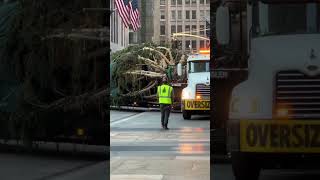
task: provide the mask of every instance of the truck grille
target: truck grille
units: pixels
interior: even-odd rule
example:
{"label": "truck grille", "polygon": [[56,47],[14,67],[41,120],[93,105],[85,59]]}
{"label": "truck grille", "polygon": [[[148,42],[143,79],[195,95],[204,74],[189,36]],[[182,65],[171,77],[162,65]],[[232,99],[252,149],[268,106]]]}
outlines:
{"label": "truck grille", "polygon": [[282,71],[277,73],[276,78],[275,106],[275,108],[280,109],[287,109],[288,114],[289,118],[296,119],[305,119],[320,118],[320,75],[313,76],[311,77],[301,72],[297,71]]}
{"label": "truck grille", "polygon": [[201,84],[197,84],[196,87],[196,96],[200,95],[203,99],[209,99],[210,97],[210,85]]}

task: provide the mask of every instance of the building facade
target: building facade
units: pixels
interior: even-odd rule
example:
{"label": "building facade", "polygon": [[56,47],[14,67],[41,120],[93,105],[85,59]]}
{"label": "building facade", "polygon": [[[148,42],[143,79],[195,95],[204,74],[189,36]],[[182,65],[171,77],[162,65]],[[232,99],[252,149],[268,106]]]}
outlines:
{"label": "building facade", "polygon": [[[202,48],[206,48],[208,40],[201,38],[202,37],[207,38],[207,34],[206,29],[210,27],[206,27],[206,20],[210,22],[210,0],[154,0],[153,9],[153,36],[152,41],[158,44],[170,44],[172,41],[174,33],[183,33],[189,35],[178,36],[174,37],[179,41],[181,50],[188,52],[192,51],[197,51]],[[195,37],[191,37],[194,35]]]}
{"label": "building facade", "polygon": [[110,16],[110,43],[111,53],[114,52],[118,51],[123,49],[129,45],[129,28],[126,28],[123,23],[115,6],[115,0],[110,0],[110,7],[111,11],[113,11]]}

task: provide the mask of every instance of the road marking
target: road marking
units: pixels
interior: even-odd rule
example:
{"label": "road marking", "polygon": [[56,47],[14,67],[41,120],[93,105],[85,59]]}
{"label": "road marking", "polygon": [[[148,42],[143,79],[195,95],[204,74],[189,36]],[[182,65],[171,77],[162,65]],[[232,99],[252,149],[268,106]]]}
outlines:
{"label": "road marking", "polygon": [[128,175],[111,175],[111,180],[143,180],[141,179],[146,180],[161,180],[163,179],[163,175],[137,175],[132,174]]}
{"label": "road marking", "polygon": [[145,113],[138,113],[140,114],[136,114],[132,116],[119,120],[111,122],[110,125],[111,126],[113,126],[120,123],[130,120],[134,118],[136,118],[143,115]]}
{"label": "road marking", "polygon": [[176,158],[174,159],[179,160],[200,160],[209,161],[210,159],[210,157],[206,156],[176,156]]}

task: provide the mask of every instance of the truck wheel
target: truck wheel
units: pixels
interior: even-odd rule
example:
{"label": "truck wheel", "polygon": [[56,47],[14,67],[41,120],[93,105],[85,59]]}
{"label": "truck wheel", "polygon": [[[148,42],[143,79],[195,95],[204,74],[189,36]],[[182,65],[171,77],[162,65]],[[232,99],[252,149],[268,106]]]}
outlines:
{"label": "truck wheel", "polygon": [[183,113],[183,117],[186,121],[187,120],[191,119],[191,113],[188,111],[183,110],[182,115]]}
{"label": "truck wheel", "polygon": [[250,156],[247,154],[239,152],[233,152],[232,154],[231,152],[232,158],[232,166],[234,175],[236,180],[257,180],[259,179],[260,169],[260,164],[251,156]]}

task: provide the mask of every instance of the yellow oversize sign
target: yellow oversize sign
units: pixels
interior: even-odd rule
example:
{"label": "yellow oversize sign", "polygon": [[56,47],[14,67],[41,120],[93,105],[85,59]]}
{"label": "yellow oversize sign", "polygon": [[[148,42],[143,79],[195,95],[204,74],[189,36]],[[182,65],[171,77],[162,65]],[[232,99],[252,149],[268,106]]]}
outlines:
{"label": "yellow oversize sign", "polygon": [[304,153],[320,153],[320,120],[241,120],[240,123],[240,147],[241,151],[246,152],[281,152]]}
{"label": "yellow oversize sign", "polygon": [[210,110],[210,100],[201,100],[197,101],[193,100],[185,100],[184,103],[184,108],[187,110]]}

